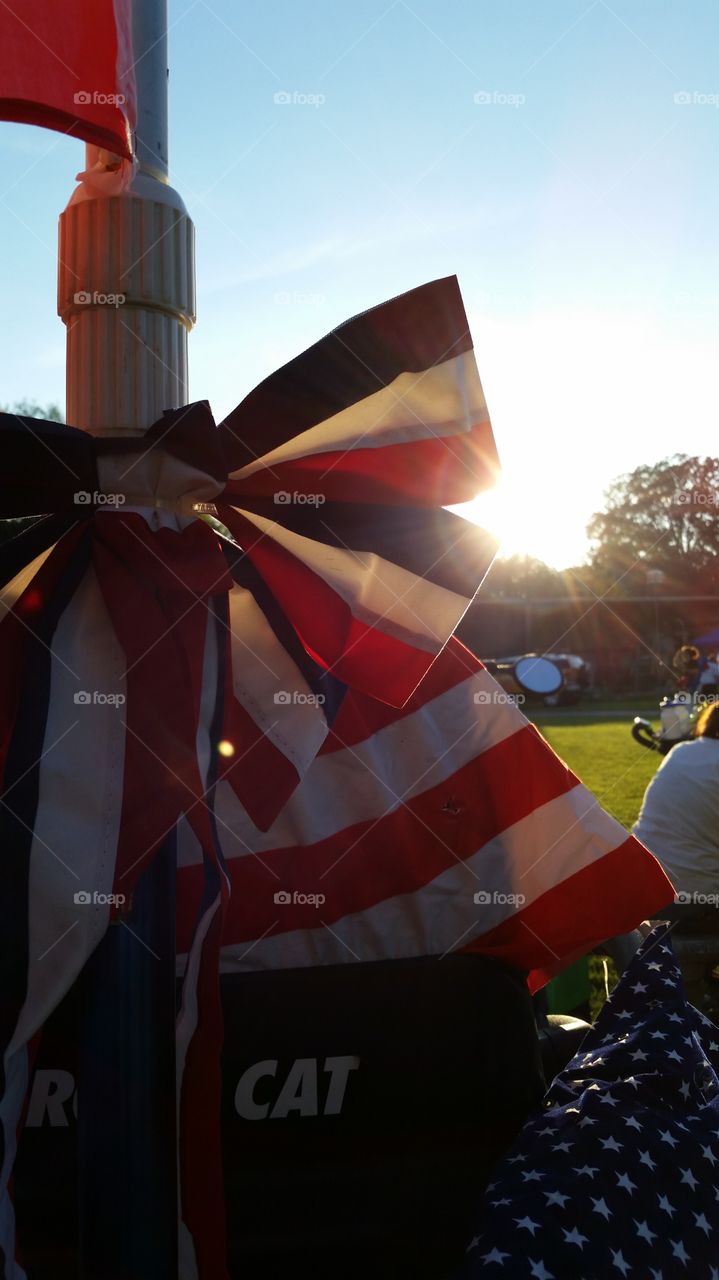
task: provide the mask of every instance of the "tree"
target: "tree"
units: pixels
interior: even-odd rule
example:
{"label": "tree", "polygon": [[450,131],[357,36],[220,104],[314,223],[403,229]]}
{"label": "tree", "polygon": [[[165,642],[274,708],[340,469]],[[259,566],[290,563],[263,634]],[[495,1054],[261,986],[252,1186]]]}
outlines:
{"label": "tree", "polygon": [[496,559],[482,589],[482,599],[498,599],[516,598],[531,599],[543,596],[556,596],[564,593],[563,575],[535,557],[515,555],[510,557]]}
{"label": "tree", "polygon": [[609,585],[621,579],[625,593],[647,588],[647,570],[661,570],[665,576],[665,590],[683,593],[708,593],[719,588],[719,458],[700,457],[678,454],[651,465],[643,465],[615,480],[606,493],[606,508],[592,517],[586,532],[593,543],[591,564],[599,580]]}
{"label": "tree", "polygon": [[40,406],[37,402],[28,400],[20,400],[11,405],[0,405],[0,412],[14,414],[20,417],[35,417],[64,422],[64,417],[58,405],[52,403],[46,406]]}

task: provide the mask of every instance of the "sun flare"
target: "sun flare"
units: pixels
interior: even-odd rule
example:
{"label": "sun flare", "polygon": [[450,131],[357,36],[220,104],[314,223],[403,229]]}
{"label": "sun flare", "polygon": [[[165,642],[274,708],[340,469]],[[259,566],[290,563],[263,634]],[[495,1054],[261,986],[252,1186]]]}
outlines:
{"label": "sun flare", "polygon": [[470,501],[450,508],[453,512],[483,527],[500,541],[499,555],[506,557],[517,555],[534,557],[555,568],[564,568],[580,563],[587,553],[583,527],[586,516],[583,510],[574,511],[573,495],[566,495],[560,483],[549,487],[537,485],[529,476],[513,477],[505,472],[493,489],[486,491]]}

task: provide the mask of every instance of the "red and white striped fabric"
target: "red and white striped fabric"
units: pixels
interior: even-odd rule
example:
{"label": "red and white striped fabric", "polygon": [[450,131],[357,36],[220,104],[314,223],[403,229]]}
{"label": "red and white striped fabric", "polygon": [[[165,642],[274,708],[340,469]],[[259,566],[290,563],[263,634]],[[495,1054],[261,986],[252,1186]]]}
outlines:
{"label": "red and white striped fabric", "polygon": [[[9,1184],[31,1039],[71,986],[121,907],[108,896],[130,894],[171,833],[178,831],[182,1003],[177,1028],[182,1280],[224,1280],[222,1172],[219,1141],[220,960],[227,969],[299,966],[481,948],[540,975],[666,904],[672,890],[654,858],[604,814],[518,712],[506,704],[479,662],[450,638],[495,555],[493,539],[446,510],[493,482],[497,458],[457,281],[451,278],[424,286],[347,322],[260,385],[217,430],[206,403],[166,413],[141,441],[95,440],[69,427],[0,414],[0,517],[49,513],[0,552],[0,770],[0,999],[1,1280],[18,1280]],[[234,540],[222,539],[199,515],[197,504],[210,504]]]}
{"label": "red and white striped fabric", "polygon": [[[215,810],[231,891],[223,938],[222,967],[227,973],[383,960],[470,950],[493,955],[528,971],[532,990],[598,942],[634,927],[642,917],[667,905],[674,892],[659,865],[595,800],[469,651],[453,639],[411,699],[399,711],[355,691],[348,695],[316,760],[270,829],[260,833],[225,782],[216,787]],[[180,847],[180,949],[188,947],[202,879],[198,844],[185,827]]]}

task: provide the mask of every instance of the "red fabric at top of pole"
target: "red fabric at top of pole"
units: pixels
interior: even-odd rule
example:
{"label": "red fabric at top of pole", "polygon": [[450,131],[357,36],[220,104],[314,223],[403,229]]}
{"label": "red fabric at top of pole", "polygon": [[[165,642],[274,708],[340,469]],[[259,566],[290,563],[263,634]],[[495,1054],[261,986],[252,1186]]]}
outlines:
{"label": "red fabric at top of pole", "polygon": [[132,134],[136,117],[136,100],[130,0],[41,0],[4,0],[0,8],[0,119],[33,124],[68,133],[129,159],[133,155]]}

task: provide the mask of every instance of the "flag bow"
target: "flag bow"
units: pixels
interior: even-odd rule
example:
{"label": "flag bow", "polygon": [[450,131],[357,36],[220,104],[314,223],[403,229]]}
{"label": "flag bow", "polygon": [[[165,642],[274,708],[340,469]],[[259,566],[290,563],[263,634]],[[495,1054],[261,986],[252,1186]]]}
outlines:
{"label": "flag bow", "polygon": [[[141,439],[94,438],[69,426],[6,414],[0,417],[0,516],[40,516],[1,549],[0,722],[2,897],[13,917],[4,935],[4,963],[14,975],[1,1014],[6,1067],[62,998],[158,848],[180,820],[200,851],[203,879],[187,961],[197,999],[214,1005],[196,1024],[217,1029],[217,997],[197,975],[216,965],[229,882],[211,799],[219,778],[227,782],[257,831],[269,828],[320,749],[347,688],[397,708],[406,703],[455,629],[491,562],[496,544],[485,533],[445,510],[493,482],[497,457],[457,281],[451,278],[426,285],[349,321],[259,385],[217,428],[205,401],[167,412]],[[205,1051],[217,1058],[219,1033]]]}
{"label": "flag bow", "polygon": [[[193,756],[209,614],[222,632],[221,663],[228,693],[222,724],[226,771],[256,826],[266,830],[316,754],[347,685],[398,707],[405,703],[454,631],[490,564],[497,546],[492,537],[442,507],[469,499],[497,476],[498,460],[457,283],[452,277],[415,290],[345,324],[261,384],[217,429],[205,401],[167,412],[140,440],[93,437],[60,424],[2,415],[0,425],[5,470],[0,486],[2,516],[44,515],[3,549],[4,639],[22,653],[33,635],[57,651],[57,622],[83,602],[94,609],[93,649],[100,630],[121,648],[127,665],[114,692],[127,700],[127,730],[156,761],[165,784],[175,772],[188,782],[181,742]],[[3,722],[13,723],[21,681],[7,681]],[[197,686],[192,714],[182,695],[188,675]],[[212,513],[230,535],[222,538],[198,516]],[[162,826],[155,804],[151,830]],[[153,833],[141,818],[147,845]]]}

